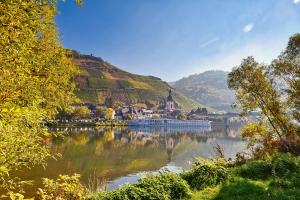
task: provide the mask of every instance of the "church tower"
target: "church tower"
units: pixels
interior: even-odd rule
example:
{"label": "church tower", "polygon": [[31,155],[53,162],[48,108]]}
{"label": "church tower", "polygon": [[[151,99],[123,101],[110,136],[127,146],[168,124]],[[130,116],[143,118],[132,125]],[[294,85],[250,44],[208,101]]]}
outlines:
{"label": "church tower", "polygon": [[169,94],[167,98],[165,109],[166,111],[171,112],[175,110],[175,103],[172,96],[171,92],[172,92],[170,88],[169,93]]}

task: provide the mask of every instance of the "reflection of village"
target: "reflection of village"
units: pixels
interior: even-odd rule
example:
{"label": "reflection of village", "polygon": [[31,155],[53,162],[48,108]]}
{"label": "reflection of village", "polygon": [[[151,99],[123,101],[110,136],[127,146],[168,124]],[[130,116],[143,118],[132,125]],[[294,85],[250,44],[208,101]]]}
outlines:
{"label": "reflection of village", "polygon": [[154,171],[170,164],[174,166],[183,167],[188,167],[195,157],[201,156],[210,157],[212,145],[215,141],[219,143],[225,148],[228,156],[232,156],[243,147],[244,142],[239,138],[238,133],[241,123],[232,121],[228,126],[214,124],[210,130],[200,129],[195,130],[178,128],[178,130],[173,129],[166,129],[160,130],[154,129],[145,131],[141,130],[131,129],[127,127],[109,128],[83,127],[52,127],[50,130],[55,132],[62,131],[70,134],[63,137],[53,137],[50,135],[44,138],[44,144],[49,146],[51,150],[54,154],[60,154],[62,158],[49,160],[46,171],[43,169],[36,169],[34,173],[30,174],[26,174],[26,176],[35,177],[39,174],[48,174],[47,178],[54,178],[61,174],[67,174],[80,173],[82,176],[82,180],[86,185],[90,184],[91,177],[96,183],[92,186],[95,190],[99,187],[99,183],[117,179],[117,178],[126,176],[125,183],[127,180],[127,175],[146,171]]}
{"label": "reflection of village", "polygon": [[[96,139],[103,138],[102,143],[112,143],[119,144],[114,147],[120,146],[126,145],[144,147],[151,145],[159,146],[164,148],[168,155],[168,161],[171,161],[172,152],[176,145],[180,143],[184,139],[189,139],[197,142],[206,143],[209,138],[224,138],[234,140],[240,140],[238,132],[242,124],[241,121],[237,123],[233,122],[226,126],[215,124],[211,128],[203,127],[158,127],[154,126],[146,127],[135,127],[107,129],[103,128],[83,127],[57,128],[52,128],[51,131],[62,131],[71,132],[70,137],[76,140],[80,139],[83,140],[79,143],[89,143]],[[102,151],[104,150],[103,147],[101,147]]]}

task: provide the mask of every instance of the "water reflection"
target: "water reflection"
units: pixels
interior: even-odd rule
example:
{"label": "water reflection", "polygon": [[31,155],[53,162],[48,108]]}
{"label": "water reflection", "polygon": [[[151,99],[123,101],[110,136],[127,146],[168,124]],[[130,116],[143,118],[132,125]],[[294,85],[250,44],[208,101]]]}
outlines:
{"label": "water reflection", "polygon": [[137,180],[140,175],[139,173],[145,171],[154,171],[166,167],[173,171],[178,169],[178,167],[188,168],[195,157],[200,156],[207,158],[213,156],[212,143],[219,143],[224,149],[227,157],[233,157],[235,153],[244,149],[244,143],[238,136],[239,125],[234,126],[222,127],[215,126],[210,130],[201,129],[195,130],[165,130],[152,129],[146,130],[134,128],[129,129],[125,128],[106,129],[84,128],[62,129],[58,128],[51,131],[68,131],[70,136],[58,138],[44,138],[45,145],[49,145],[53,153],[62,155],[57,160],[49,159],[46,169],[37,168],[21,175],[26,178],[35,180],[34,188],[30,187],[30,191],[34,191],[41,184],[40,177],[55,178],[60,174],[67,174],[80,173],[84,184],[95,190],[100,187],[101,183],[105,181],[110,181],[108,187],[113,188],[125,182],[133,182]]}

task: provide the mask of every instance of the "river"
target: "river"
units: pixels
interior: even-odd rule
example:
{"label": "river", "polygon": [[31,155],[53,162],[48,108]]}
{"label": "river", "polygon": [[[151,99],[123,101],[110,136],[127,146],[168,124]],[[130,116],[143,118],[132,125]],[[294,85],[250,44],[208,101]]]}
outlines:
{"label": "river", "polygon": [[183,168],[188,169],[196,157],[211,158],[214,156],[214,152],[213,145],[218,144],[223,148],[227,158],[234,158],[236,153],[245,149],[245,144],[238,135],[239,125],[233,125],[226,127],[213,127],[210,131],[201,129],[192,131],[181,129],[177,131],[148,131],[150,132],[127,128],[85,128],[85,127],[69,129],[55,129],[57,132],[63,130],[68,132],[68,136],[56,138],[52,137],[45,138],[44,144],[50,147],[52,153],[60,156],[55,159],[49,159],[46,167],[37,167],[20,175],[23,178],[34,181],[33,185],[26,187],[27,193],[31,195],[42,185],[41,178],[56,178],[60,174],[72,174],[76,173],[81,174],[81,180],[83,184],[94,191],[98,191],[104,188],[109,189],[113,189],[127,182],[131,183],[136,181],[147,172],[153,172],[166,169],[171,171],[178,172]]}

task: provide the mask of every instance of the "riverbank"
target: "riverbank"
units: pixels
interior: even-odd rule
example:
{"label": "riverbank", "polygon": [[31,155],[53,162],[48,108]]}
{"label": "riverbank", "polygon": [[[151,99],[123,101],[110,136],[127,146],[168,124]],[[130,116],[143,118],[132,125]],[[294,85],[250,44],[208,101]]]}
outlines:
{"label": "riverbank", "polygon": [[266,158],[263,160],[258,160],[250,161],[240,166],[229,168],[229,178],[225,181],[217,186],[207,187],[202,190],[192,192],[192,199],[196,200],[201,199],[211,200],[214,199],[234,199],[238,200],[251,199],[270,199],[275,200],[296,199],[300,199],[300,157],[295,157],[289,154],[280,154],[270,158]]}
{"label": "riverbank", "polygon": [[91,189],[84,186],[79,182],[80,176],[78,175],[69,176],[65,175],[60,175],[56,180],[44,179],[43,184],[45,186],[38,190],[38,199],[70,199],[79,200],[83,199],[90,200],[138,200],[167,200],[180,199],[185,200],[189,199],[196,200],[215,200],[213,199],[236,200],[256,200],[260,199],[281,200],[300,199],[300,157],[282,153],[269,157],[265,157],[258,160],[248,160],[240,159],[236,162],[230,161],[225,161],[224,159],[200,160],[194,163],[191,169],[178,174],[166,171],[159,174],[152,174],[140,179],[137,183],[124,185],[112,191],[105,191],[93,193]]}
{"label": "riverbank", "polygon": [[91,200],[111,200],[134,199],[215,199],[243,199],[270,199],[274,200],[295,199],[300,199],[300,158],[287,154],[279,154],[270,158],[266,158],[259,160],[251,160],[243,164],[231,162],[226,162],[223,160],[199,161],[195,163],[191,169],[180,174],[169,173],[165,173],[158,176],[149,176],[140,180],[138,183],[124,186],[114,191],[102,192],[95,194],[88,198]]}
{"label": "riverbank", "polygon": [[65,123],[59,122],[54,122],[50,124],[49,122],[48,127],[53,128],[59,127],[62,128],[82,127],[124,127],[128,126],[128,121],[126,120],[115,120],[97,121],[87,121],[81,120],[83,121],[69,122],[63,122]]}

